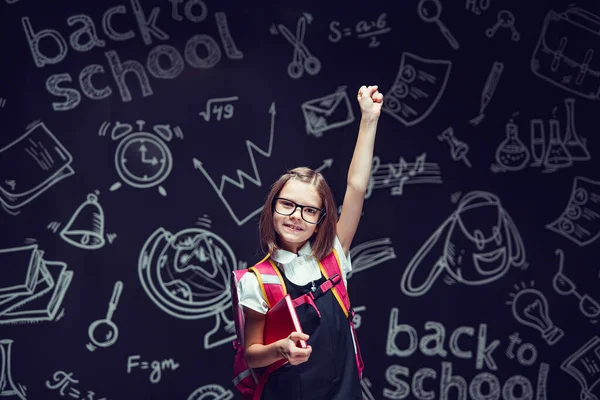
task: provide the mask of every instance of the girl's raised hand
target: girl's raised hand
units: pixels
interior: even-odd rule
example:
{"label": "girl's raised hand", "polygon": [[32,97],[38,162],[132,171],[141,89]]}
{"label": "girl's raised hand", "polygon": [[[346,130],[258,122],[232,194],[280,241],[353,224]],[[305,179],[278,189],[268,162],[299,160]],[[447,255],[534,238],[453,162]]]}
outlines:
{"label": "girl's raised hand", "polygon": [[357,99],[360,105],[361,111],[363,115],[367,114],[368,115],[379,116],[383,102],[383,94],[378,91],[378,85],[368,86],[368,87],[363,85],[360,88],[357,95]]}

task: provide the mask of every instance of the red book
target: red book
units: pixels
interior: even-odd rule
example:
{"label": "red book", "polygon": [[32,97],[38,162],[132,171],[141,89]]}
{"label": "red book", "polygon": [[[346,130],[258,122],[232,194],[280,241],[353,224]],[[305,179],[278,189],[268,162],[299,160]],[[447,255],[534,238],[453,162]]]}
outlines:
{"label": "red book", "polygon": [[[294,331],[303,333],[300,322],[291,298],[289,294],[288,294],[274,305],[271,309],[267,311],[265,319],[264,336],[264,344],[266,345],[287,337]],[[299,340],[297,344],[298,347],[306,348],[306,342],[303,340]]]}

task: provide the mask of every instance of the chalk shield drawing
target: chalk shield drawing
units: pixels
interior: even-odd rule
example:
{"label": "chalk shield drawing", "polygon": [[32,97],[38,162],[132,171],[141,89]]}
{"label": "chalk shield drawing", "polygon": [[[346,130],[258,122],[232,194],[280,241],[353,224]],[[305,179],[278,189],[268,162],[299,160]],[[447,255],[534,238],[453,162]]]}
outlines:
{"label": "chalk shield drawing", "polygon": [[230,246],[221,238],[208,230],[200,228],[189,228],[172,234],[160,226],[146,241],[140,253],[138,267],[138,272],[141,284],[149,297],[160,309],[176,318],[187,320],[201,319],[215,316],[215,327],[204,336],[204,345],[206,349],[232,341],[235,336],[233,321],[226,315],[231,303],[229,275],[237,266],[236,258]]}

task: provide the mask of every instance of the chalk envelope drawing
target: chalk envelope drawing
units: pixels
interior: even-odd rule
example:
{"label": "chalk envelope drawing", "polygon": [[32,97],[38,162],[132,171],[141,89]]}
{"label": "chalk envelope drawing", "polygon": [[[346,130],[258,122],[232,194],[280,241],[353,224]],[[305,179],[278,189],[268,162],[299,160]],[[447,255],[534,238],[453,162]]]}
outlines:
{"label": "chalk envelope drawing", "polygon": [[404,52],[402,56],[397,75],[392,87],[385,93],[382,111],[398,120],[404,125],[408,127],[418,124],[430,114],[440,100],[446,88],[452,66],[452,62],[445,60],[423,58],[411,53]]}
{"label": "chalk envelope drawing", "polygon": [[597,100],[600,96],[600,68],[598,57],[600,50],[600,16],[581,8],[570,7],[561,13],[551,10],[546,15],[537,44],[533,52],[530,64],[531,70],[535,75],[564,90],[581,96],[588,99]]}
{"label": "chalk envelope drawing", "polygon": [[561,215],[555,221],[545,226],[550,230],[563,236],[580,246],[588,245],[596,240],[600,237],[600,182],[578,176],[574,178],[570,197],[569,201]]}
{"label": "chalk envelope drawing", "polygon": [[55,320],[57,314],[67,290],[72,280],[73,272],[66,270],[67,266],[64,262],[51,262],[43,259],[43,253],[36,244],[26,246],[0,249],[0,271],[2,278],[0,285],[0,325],[26,322],[29,323]]}
{"label": "chalk envelope drawing", "polygon": [[47,127],[41,121],[35,121],[26,128],[26,132],[17,139],[0,149],[0,205],[11,211],[15,211],[33,200],[59,182],[75,173],[71,166],[72,156]]}
{"label": "chalk envelope drawing", "polygon": [[230,309],[231,299],[229,275],[238,263],[230,246],[214,233],[200,228],[188,228],[174,234],[159,227],[146,241],[140,253],[138,267],[139,277],[143,287],[150,299],[163,311],[179,319],[190,320],[206,318],[213,316],[216,318],[215,327],[205,335],[204,342],[206,349],[232,341],[235,336],[233,321],[224,314]]}
{"label": "chalk envelope drawing", "polygon": [[511,266],[520,267],[525,263],[525,249],[520,235],[511,217],[503,208],[498,197],[488,192],[474,191],[465,195],[459,202],[456,209],[429,238],[411,260],[401,279],[401,291],[410,296],[421,296],[429,290],[443,271],[455,281],[471,286],[482,285],[495,281],[505,275]]}
{"label": "chalk envelope drawing", "polygon": [[340,87],[332,94],[308,101],[302,104],[301,107],[305,120],[307,133],[321,138],[323,132],[350,124],[354,121],[355,118],[352,109],[345,87]]}

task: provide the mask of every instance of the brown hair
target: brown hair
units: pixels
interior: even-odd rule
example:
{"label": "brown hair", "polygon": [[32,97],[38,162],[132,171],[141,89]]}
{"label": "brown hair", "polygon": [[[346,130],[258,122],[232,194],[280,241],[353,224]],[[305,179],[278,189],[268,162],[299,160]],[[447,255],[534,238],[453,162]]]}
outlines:
{"label": "brown hair", "polygon": [[273,202],[284,186],[291,178],[305,183],[312,184],[317,190],[321,199],[326,214],[318,226],[318,230],[310,237],[312,253],[319,261],[329,254],[332,250],[336,233],[337,215],[337,208],[333,194],[330,188],[322,174],[307,167],[298,167],[288,171],[272,184],[261,213],[259,223],[259,231],[261,248],[265,252],[271,254],[279,247],[276,233],[273,226]]}

